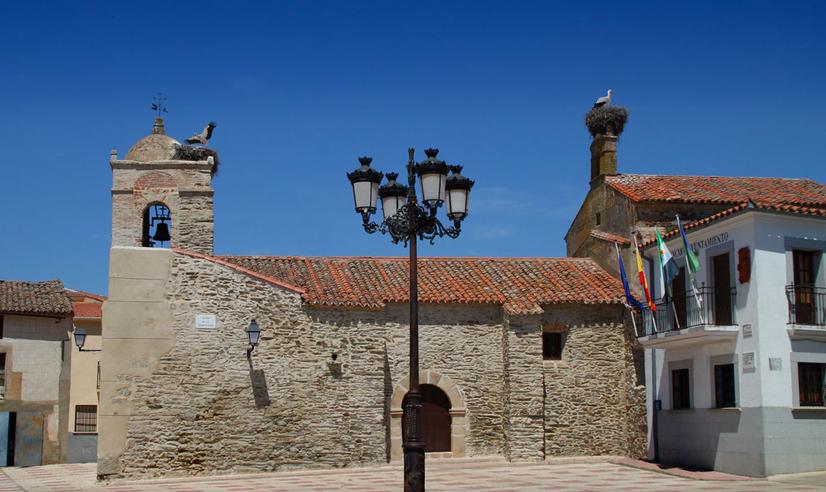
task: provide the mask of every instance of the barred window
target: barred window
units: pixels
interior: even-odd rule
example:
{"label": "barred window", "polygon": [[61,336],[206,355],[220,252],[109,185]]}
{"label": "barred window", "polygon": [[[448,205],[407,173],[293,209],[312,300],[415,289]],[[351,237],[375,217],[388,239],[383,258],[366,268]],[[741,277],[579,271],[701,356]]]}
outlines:
{"label": "barred window", "polygon": [[821,407],[826,406],[826,364],[822,363],[806,363],[798,362],[799,397],[801,406],[817,406]]}
{"label": "barred window", "polygon": [[74,408],[76,409],[75,420],[75,432],[91,432],[89,433],[97,432],[96,426],[97,416],[97,405],[78,405]]}

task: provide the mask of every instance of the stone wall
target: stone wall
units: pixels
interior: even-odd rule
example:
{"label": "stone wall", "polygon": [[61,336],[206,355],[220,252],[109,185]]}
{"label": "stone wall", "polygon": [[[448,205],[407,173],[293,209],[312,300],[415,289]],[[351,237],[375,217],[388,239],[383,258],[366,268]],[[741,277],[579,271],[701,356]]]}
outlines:
{"label": "stone wall", "polygon": [[[545,453],[549,456],[597,455],[639,455],[638,444],[645,441],[645,429],[638,424],[644,421],[644,399],[640,401],[638,393],[643,393],[636,380],[629,381],[631,374],[636,374],[631,343],[627,328],[622,321],[622,308],[614,306],[569,306],[565,309],[550,309],[542,318],[544,329],[563,332],[564,344],[561,361],[544,361],[545,407]],[[636,418],[640,422],[629,423],[629,417]]]}
{"label": "stone wall", "polygon": [[504,429],[506,439],[508,443],[505,455],[509,460],[520,461],[541,461],[544,457],[544,412],[543,405],[544,393],[542,367],[542,328],[537,317],[509,318],[502,335],[506,339],[504,351],[507,391],[504,403],[508,410],[508,414]]}
{"label": "stone wall", "polygon": [[[106,445],[107,459],[98,464],[101,478],[125,478],[262,471],[295,467],[331,467],[383,463],[391,457],[391,436],[399,437],[398,416],[391,415],[391,401],[408,377],[408,306],[391,304],[381,311],[317,309],[304,305],[298,293],[200,258],[172,252],[168,277],[163,289],[171,318],[164,322],[173,340],[145,362],[126,343],[109,344],[109,325],[128,325],[137,337],[143,326],[129,315],[132,309],[110,302],[104,310],[104,356],[119,362],[104,363],[101,434],[106,440],[107,425],[122,425],[102,414],[123,415],[123,443]],[[423,305],[420,310],[420,365],[422,372],[440,375],[431,384],[449,381],[450,401],[461,402],[466,413],[453,417],[465,435],[461,455],[504,455],[513,460],[542,460],[545,454],[591,454],[595,452],[627,453],[626,346],[618,309],[559,305],[545,317],[525,317],[504,321],[499,305]],[[542,323],[551,321],[572,327],[571,362],[563,382],[549,387],[547,370],[542,363]],[[245,328],[254,317],[262,329],[261,343],[247,360]],[[562,437],[557,426],[550,431],[556,445],[546,446],[547,411],[556,411],[554,423],[563,419],[570,427]],[[586,416],[573,404],[585,398],[577,389],[591,386],[595,412]],[[216,329],[195,329],[197,314],[216,314]],[[549,388],[557,388],[570,403],[547,404]],[[110,289],[115,301],[126,289]],[[605,380],[588,382],[594,376]],[[107,399],[121,401],[113,406]]]}
{"label": "stone wall", "polygon": [[211,187],[212,164],[208,162],[184,161],[168,161],[144,162],[113,160],[111,164],[113,171],[112,202],[112,245],[117,246],[141,246],[143,213],[147,206],[155,201],[163,203],[170,209],[172,246],[208,254],[212,254],[214,234],[213,191]]}

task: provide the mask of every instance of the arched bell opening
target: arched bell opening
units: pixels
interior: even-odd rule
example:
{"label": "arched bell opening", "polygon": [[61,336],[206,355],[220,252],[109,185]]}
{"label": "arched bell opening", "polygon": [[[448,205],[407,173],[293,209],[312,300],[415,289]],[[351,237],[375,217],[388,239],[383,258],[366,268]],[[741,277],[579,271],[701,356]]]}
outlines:
{"label": "arched bell opening", "polygon": [[171,215],[169,207],[161,202],[155,202],[149,204],[144,210],[142,228],[142,247],[168,247],[171,240]]}

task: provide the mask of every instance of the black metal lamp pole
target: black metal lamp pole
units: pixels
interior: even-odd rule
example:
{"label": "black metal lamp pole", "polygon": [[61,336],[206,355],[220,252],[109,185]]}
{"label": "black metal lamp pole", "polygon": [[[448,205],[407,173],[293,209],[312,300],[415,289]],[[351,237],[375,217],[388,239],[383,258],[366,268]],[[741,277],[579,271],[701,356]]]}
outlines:
{"label": "black metal lamp pole", "polygon": [[[409,246],[410,314],[410,350],[409,354],[410,376],[409,390],[406,396],[403,417],[404,482],[404,491],[409,492],[423,492],[425,488],[425,443],[422,436],[421,413],[421,394],[419,384],[418,315],[417,258],[417,238],[426,239],[433,243],[436,237],[458,237],[462,220],[466,217],[469,192],[475,182],[461,175],[462,166],[450,166],[436,158],[438,149],[426,149],[427,159],[417,164],[414,160],[414,149],[410,147],[407,167],[408,175],[408,187],[396,182],[397,174],[387,173],[388,182],[379,188],[383,175],[369,167],[372,159],[368,157],[360,158],[361,167],[347,175],[353,187],[356,211],[362,215],[364,229],[369,233],[389,233],[394,243],[403,242]],[[437,209],[447,202],[447,215],[453,222],[453,226],[445,227],[436,217]],[[381,197],[384,219],[380,225],[370,221],[370,214],[375,213],[377,199]],[[424,206],[418,204],[415,187],[417,173],[421,179]],[[448,171],[453,171],[452,175],[448,177]]]}

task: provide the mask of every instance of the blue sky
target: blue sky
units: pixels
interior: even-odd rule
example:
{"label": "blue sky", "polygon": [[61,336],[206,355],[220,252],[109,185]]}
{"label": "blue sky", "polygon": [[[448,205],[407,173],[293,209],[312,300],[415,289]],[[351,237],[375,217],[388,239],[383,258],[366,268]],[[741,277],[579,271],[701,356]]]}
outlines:
{"label": "blue sky", "polygon": [[826,74],[824,2],[566,2],[224,2],[11,2],[0,11],[0,170],[0,208],[5,214],[0,252],[0,279],[61,279],[70,287],[105,293],[110,229],[110,148],[117,147],[121,156],[152,127],[151,97],[160,90],[168,96],[167,132],[180,141],[213,119],[219,124],[210,145],[219,151],[224,166],[215,180],[217,254],[315,255],[398,255],[406,252],[385,238],[362,232],[344,173],[356,167],[358,155],[371,155],[378,170],[402,172],[408,147],[438,147],[444,160],[466,166],[464,173],[476,180],[462,237],[419,248],[425,255],[564,256],[563,236],[589,186],[588,136],[582,120],[594,99],[613,87],[617,104],[628,106],[632,115],[618,147],[621,172],[806,177],[826,182],[823,152]]}

